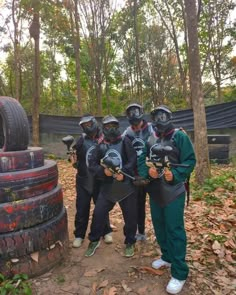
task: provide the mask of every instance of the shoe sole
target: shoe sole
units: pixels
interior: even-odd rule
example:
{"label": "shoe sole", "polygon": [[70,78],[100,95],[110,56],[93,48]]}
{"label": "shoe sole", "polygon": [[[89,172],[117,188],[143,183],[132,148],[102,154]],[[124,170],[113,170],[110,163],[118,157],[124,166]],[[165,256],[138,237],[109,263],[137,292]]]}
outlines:
{"label": "shoe sole", "polygon": [[82,242],[80,245],[72,245],[73,248],[80,248],[82,246]]}
{"label": "shoe sole", "polygon": [[108,244],[112,244],[113,242],[113,240],[109,241],[104,240],[105,243]]}
{"label": "shoe sole", "polygon": [[133,252],[133,254],[129,255],[125,255],[127,254],[123,255],[128,258],[131,257],[133,257],[135,253]]}
{"label": "shoe sole", "polygon": [[94,249],[92,253],[88,255],[89,254],[85,254],[85,257],[89,257],[93,256],[97,248],[99,247],[100,243],[101,242],[99,242]]}
{"label": "shoe sole", "polygon": [[81,241],[80,245],[74,245],[72,242],[72,247],[74,248],[78,248],[82,246],[83,241]]}
{"label": "shoe sole", "polygon": [[112,242],[105,242],[105,244],[112,244],[114,242],[110,241]]}
{"label": "shoe sole", "polygon": [[128,257],[133,257],[135,255],[133,254],[131,255],[125,255],[125,257],[130,258]]}
{"label": "shoe sole", "polygon": [[168,268],[172,267],[170,266],[172,265],[163,265],[160,267],[156,267],[152,265],[152,268],[155,269]]}

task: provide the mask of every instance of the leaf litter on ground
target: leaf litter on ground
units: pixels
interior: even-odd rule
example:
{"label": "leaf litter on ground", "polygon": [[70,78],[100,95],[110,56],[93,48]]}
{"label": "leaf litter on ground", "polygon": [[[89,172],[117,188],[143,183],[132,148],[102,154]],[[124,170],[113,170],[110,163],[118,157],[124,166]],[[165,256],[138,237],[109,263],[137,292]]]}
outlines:
{"label": "leaf litter on ground", "polygon": [[[190,203],[185,210],[185,222],[188,240],[187,251],[187,261],[190,268],[190,278],[188,281],[189,294],[222,294],[232,294],[236,289],[236,215],[235,211],[236,207],[236,174],[234,165],[212,165],[211,169],[212,177],[201,186],[195,185],[193,177],[191,179],[191,190]],[[151,219],[148,200],[147,197],[146,228],[147,241],[144,243],[137,242],[135,256],[139,258],[135,260],[136,265],[132,265],[132,259],[130,267],[132,270],[127,271],[127,280],[121,280],[118,284],[115,280],[107,280],[104,276],[99,280],[91,282],[90,291],[94,294],[110,295],[121,294],[125,294],[133,291],[137,294],[145,294],[149,287],[147,280],[149,276],[154,277],[160,277],[165,274],[165,270],[155,270],[150,267],[152,260],[157,259],[161,254],[156,242]],[[70,215],[70,210],[74,214],[75,200],[75,177],[76,171],[66,160],[58,160],[59,178],[59,183],[62,185],[65,205],[69,212],[68,216],[71,223],[71,232],[73,229],[74,215]],[[117,204],[110,213],[110,217],[113,229],[116,233],[123,223],[122,212]],[[97,278],[100,269],[88,269],[82,275],[88,279]],[[143,285],[134,290],[132,283],[136,280],[143,280]],[[122,245],[117,244],[114,249],[122,254],[123,249]],[[148,265],[138,263],[142,260],[149,261]],[[93,210],[93,206],[91,206],[91,215]],[[102,274],[104,269],[103,268],[100,272]]]}

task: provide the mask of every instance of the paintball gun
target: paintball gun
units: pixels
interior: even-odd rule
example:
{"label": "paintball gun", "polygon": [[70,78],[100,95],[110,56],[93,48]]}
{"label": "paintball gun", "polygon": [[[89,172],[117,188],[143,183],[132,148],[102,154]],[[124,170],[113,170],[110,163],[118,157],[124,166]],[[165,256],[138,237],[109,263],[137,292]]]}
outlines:
{"label": "paintball gun", "polygon": [[152,158],[146,160],[146,165],[149,167],[153,167],[157,169],[160,174],[159,179],[164,173],[164,169],[165,167],[169,168],[174,167],[182,167],[186,168],[190,166],[189,165],[183,164],[171,163],[168,158],[169,155],[173,152],[173,148],[170,146],[164,146],[154,145],[151,149]]}
{"label": "paintball gun", "polygon": [[108,168],[111,172],[115,174],[118,173],[122,174],[133,180],[136,178],[124,172],[120,169],[120,160],[116,158],[113,158],[107,155],[102,159],[101,159],[100,163],[104,168]]}
{"label": "paintball gun", "polygon": [[62,142],[66,145],[67,149],[67,155],[69,155],[68,160],[70,163],[71,161],[71,155],[72,157],[75,153],[75,149],[74,149],[71,147],[74,141],[74,137],[70,135],[68,135],[62,138]]}
{"label": "paintball gun", "polygon": [[116,158],[113,158],[107,155],[102,159],[101,160],[101,165],[106,168],[107,168],[113,173],[120,173],[129,178],[132,180],[134,185],[137,186],[144,186],[148,184],[149,182],[150,181],[139,176],[136,176],[134,177],[128,174],[121,170],[120,165],[120,160]]}

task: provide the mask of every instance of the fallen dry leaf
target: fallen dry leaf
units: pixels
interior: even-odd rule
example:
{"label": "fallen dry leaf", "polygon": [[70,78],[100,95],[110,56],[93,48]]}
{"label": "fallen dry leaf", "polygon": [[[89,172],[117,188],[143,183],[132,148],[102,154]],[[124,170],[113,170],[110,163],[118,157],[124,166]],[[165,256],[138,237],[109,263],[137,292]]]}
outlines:
{"label": "fallen dry leaf", "polygon": [[141,272],[146,272],[150,273],[154,275],[161,275],[165,272],[164,271],[163,269],[154,269],[151,267],[145,266],[141,266],[143,267],[138,267],[138,270]]}
{"label": "fallen dry leaf", "polygon": [[92,290],[91,295],[96,295],[97,287],[97,282],[93,282],[92,287],[92,288],[91,292]]}
{"label": "fallen dry leaf", "polygon": [[132,289],[127,286],[126,281],[123,280],[121,283],[122,286],[125,292],[127,293],[132,291]]}
{"label": "fallen dry leaf", "polygon": [[155,253],[155,251],[151,250],[153,251],[143,252],[142,255],[144,257],[150,257],[154,255]]}
{"label": "fallen dry leaf", "polygon": [[105,280],[99,284],[98,289],[105,288],[108,284],[108,280]]}
{"label": "fallen dry leaf", "polygon": [[147,288],[149,287],[145,286],[143,287],[138,289],[137,292],[139,295],[146,295],[147,293]]}
{"label": "fallen dry leaf", "polygon": [[88,271],[84,273],[84,277],[92,277],[97,275],[97,271],[95,270],[90,270],[92,271]]}
{"label": "fallen dry leaf", "polygon": [[33,252],[35,253],[31,253],[30,255],[32,259],[33,260],[38,263],[39,257],[39,252]]}
{"label": "fallen dry leaf", "polygon": [[108,292],[108,295],[116,295],[117,293],[117,289],[115,287],[111,287]]}

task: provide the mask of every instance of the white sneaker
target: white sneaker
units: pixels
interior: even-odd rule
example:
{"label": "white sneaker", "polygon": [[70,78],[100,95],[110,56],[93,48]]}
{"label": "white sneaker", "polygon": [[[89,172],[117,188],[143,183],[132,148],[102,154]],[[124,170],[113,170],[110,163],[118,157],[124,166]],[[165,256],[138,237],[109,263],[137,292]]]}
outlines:
{"label": "white sneaker", "polygon": [[166,291],[171,294],[175,294],[179,293],[182,289],[184,285],[186,280],[179,280],[172,277],[169,282],[166,288]]}
{"label": "white sneaker", "polygon": [[158,259],[152,262],[152,268],[157,269],[161,268],[162,267],[170,267],[171,265],[171,264],[165,261],[160,258],[161,259]]}
{"label": "white sneaker", "polygon": [[109,233],[104,236],[104,242],[107,244],[111,244],[113,242],[112,233],[112,232]]}
{"label": "white sneaker", "polygon": [[82,243],[83,243],[83,239],[81,238],[75,238],[72,245],[74,248],[78,248],[81,247]]}

